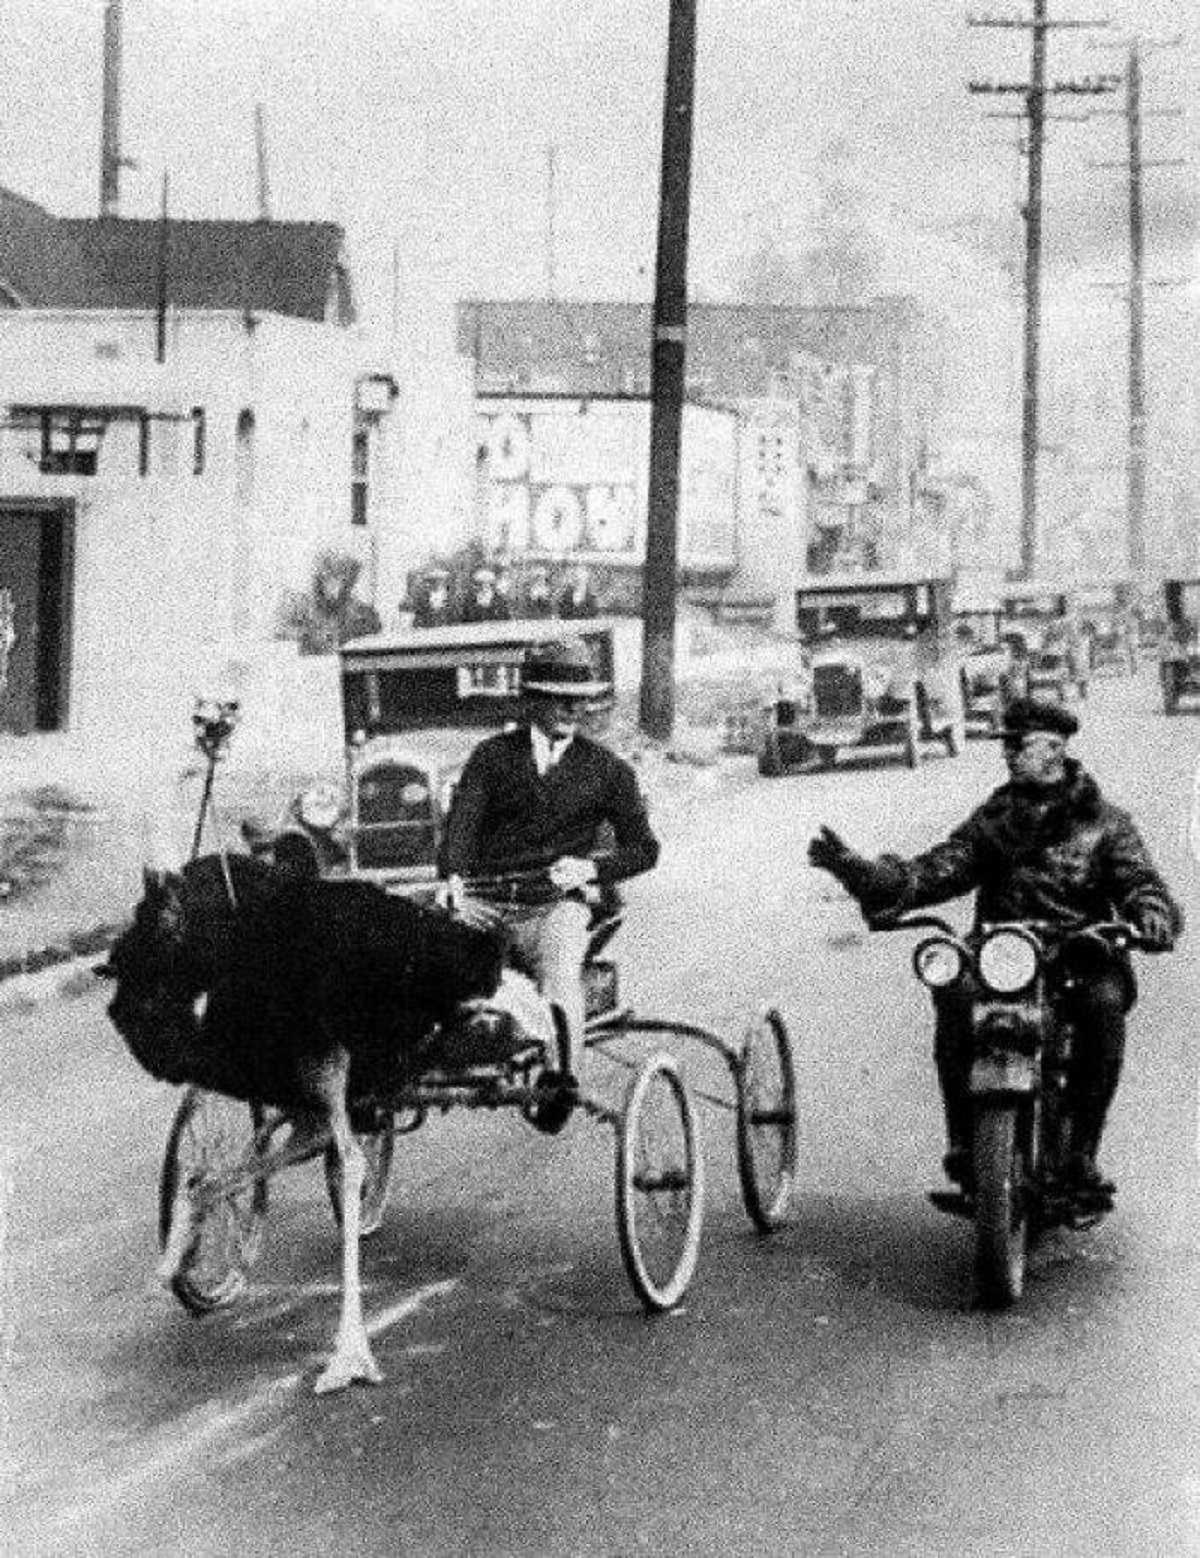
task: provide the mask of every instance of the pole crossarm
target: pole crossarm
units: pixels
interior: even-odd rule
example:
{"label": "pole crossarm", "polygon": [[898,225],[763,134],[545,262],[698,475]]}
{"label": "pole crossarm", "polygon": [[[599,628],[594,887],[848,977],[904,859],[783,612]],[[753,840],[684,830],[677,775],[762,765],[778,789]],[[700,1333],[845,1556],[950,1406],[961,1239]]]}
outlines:
{"label": "pole crossarm", "polygon": [[1102,95],[1116,91],[1121,84],[1121,77],[1116,75],[1102,75],[1054,82],[1039,88],[1027,82],[968,81],[967,90],[974,95],[1000,94],[1019,95],[1029,98],[1043,98],[1056,95]]}
{"label": "pole crossarm", "polygon": [[1106,29],[1112,25],[1110,18],[1074,19],[1028,18],[1020,15],[990,16],[977,13],[967,13],[967,26],[972,27],[1002,29],[1020,29],[1041,33],[1057,30]]}
{"label": "pole crossarm", "polygon": [[[1150,168],[1161,168],[1189,166],[1189,158],[1170,158],[1168,159],[1145,159],[1140,162],[1140,168],[1144,170]],[[1088,165],[1093,168],[1116,168],[1125,169],[1129,166],[1127,160],[1105,160],[1101,161],[1090,161]]]}
{"label": "pole crossarm", "polygon": [[[1140,285],[1147,288],[1164,289],[1191,288],[1195,283],[1188,276],[1143,279]],[[1088,284],[1095,289],[1118,292],[1128,295],[1132,289],[1128,281],[1104,280],[1094,280]]]}
{"label": "pole crossarm", "polygon": [[[1049,122],[1086,123],[1092,116],[1090,110],[1079,113],[1063,112],[1056,113],[1052,112],[1044,114],[1044,119]],[[986,111],[980,116],[984,119],[1014,121],[1024,120],[1027,116],[1025,110],[1018,109],[1011,111]]]}
{"label": "pole crossarm", "polygon": [[[1141,118],[1177,118],[1182,117],[1182,109],[1178,107],[1164,107],[1166,108],[1140,109]],[[1097,108],[1089,111],[1092,117],[1127,118],[1127,111],[1123,109]]]}

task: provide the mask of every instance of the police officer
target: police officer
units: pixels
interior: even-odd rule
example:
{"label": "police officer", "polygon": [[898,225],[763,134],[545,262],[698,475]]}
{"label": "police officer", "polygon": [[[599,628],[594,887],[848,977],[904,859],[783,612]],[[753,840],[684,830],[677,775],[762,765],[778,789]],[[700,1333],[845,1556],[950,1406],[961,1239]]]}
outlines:
{"label": "police officer", "polygon": [[[1095,781],[1065,749],[1079,725],[1076,716],[1061,704],[1025,698],[1006,708],[1001,735],[1009,778],[942,842],[908,860],[889,853],[871,861],[857,854],[827,827],[809,844],[809,862],[833,874],[871,917],[934,905],[975,891],[975,927],[1007,921],[1040,921],[1052,947],[1055,927],[1064,932],[1118,916],[1133,924],[1148,952],[1169,952],[1182,928],[1182,916],[1129,814],[1106,800]],[[1071,1180],[1076,1191],[1105,1204],[1116,1188],[1097,1169],[1096,1155],[1123,1064],[1127,1014],[1137,993],[1127,953],[1117,955],[1061,997],[1070,1003],[1079,1028],[1068,1092],[1072,1118]],[[948,1137],[946,1175],[966,1187],[970,1172],[971,992],[953,987],[935,996],[935,1058],[944,1100]]]}

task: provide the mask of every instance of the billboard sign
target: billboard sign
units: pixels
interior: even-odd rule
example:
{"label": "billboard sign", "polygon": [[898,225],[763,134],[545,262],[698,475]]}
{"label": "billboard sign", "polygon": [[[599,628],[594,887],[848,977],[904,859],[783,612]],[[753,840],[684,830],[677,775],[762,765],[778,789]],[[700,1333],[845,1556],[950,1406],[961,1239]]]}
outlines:
{"label": "billboard sign", "polygon": [[[476,406],[481,451],[480,516],[482,539],[494,553],[542,560],[640,563],[644,560],[649,460],[650,407],[647,401],[480,397]],[[736,416],[714,408],[685,406],[681,460],[679,558],[681,567],[733,566],[736,556]]]}

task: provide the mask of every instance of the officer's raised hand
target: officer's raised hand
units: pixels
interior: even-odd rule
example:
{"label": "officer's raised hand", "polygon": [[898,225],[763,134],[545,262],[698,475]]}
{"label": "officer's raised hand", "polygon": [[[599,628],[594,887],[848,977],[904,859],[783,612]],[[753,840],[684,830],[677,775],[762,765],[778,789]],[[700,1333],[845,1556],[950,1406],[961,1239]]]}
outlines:
{"label": "officer's raised hand", "polygon": [[892,855],[870,860],[850,848],[834,830],[824,826],[809,844],[808,857],[811,864],[832,874],[857,901],[870,918],[899,907],[906,875],[902,864]]}
{"label": "officer's raised hand", "polygon": [[847,869],[853,872],[853,862],[861,862],[861,858],[847,845],[836,832],[827,826],[822,826],[819,832],[810,842],[808,849],[808,859],[813,866],[826,871],[845,883]]}

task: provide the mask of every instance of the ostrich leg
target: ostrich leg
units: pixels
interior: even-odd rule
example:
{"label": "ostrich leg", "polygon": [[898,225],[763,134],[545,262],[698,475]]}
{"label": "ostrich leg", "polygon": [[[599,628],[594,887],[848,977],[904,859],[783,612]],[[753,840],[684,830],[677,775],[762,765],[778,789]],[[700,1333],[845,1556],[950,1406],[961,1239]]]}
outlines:
{"label": "ostrich leg", "polygon": [[360,1271],[360,1198],[365,1168],[364,1155],[350,1126],[343,1086],[331,1104],[331,1124],[334,1144],[340,1159],[342,1176],[342,1288],[341,1309],[333,1356],[316,1381],[315,1392],[324,1393],[345,1387],[357,1380],[375,1384],[383,1381],[383,1375],[373,1357],[362,1314]]}

